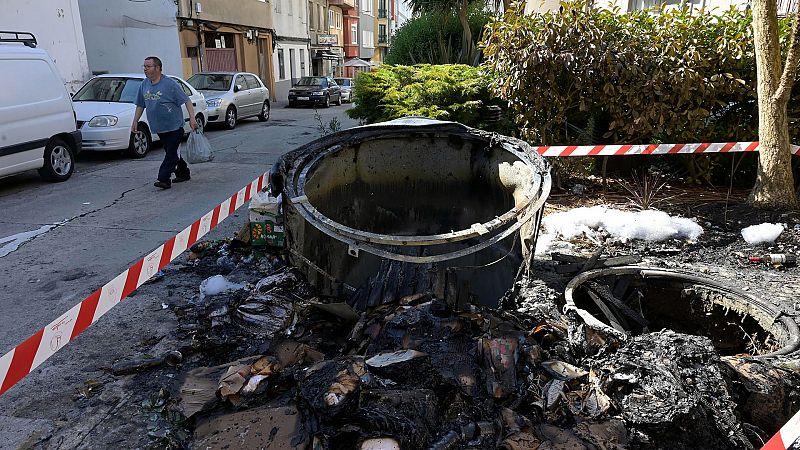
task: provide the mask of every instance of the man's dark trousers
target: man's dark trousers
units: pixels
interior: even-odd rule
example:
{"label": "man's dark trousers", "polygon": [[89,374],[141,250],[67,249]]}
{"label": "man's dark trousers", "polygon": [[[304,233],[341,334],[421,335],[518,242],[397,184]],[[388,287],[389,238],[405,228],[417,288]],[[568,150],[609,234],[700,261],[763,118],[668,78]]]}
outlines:
{"label": "man's dark trousers", "polygon": [[171,181],[171,174],[174,172],[178,178],[189,178],[190,172],[187,164],[178,154],[179,145],[185,131],[181,128],[170,132],[158,133],[160,139],[165,150],[165,156],[159,170],[158,180],[169,184]]}

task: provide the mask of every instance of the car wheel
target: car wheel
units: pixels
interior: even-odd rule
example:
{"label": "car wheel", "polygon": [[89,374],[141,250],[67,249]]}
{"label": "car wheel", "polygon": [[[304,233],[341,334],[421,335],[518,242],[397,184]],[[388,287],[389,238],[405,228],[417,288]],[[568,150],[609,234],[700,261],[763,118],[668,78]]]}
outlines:
{"label": "car wheel", "polygon": [[202,133],[204,132],[205,122],[202,115],[198,114],[196,117],[197,127],[197,131],[198,131]]}
{"label": "car wheel", "polygon": [[133,159],[144,158],[151,148],[152,144],[152,140],[147,126],[143,124],[139,124],[136,133],[131,133],[128,150],[126,150],[126,154]]}
{"label": "car wheel", "polygon": [[265,101],[262,105],[261,112],[259,116],[258,117],[259,121],[263,122],[268,120],[270,116],[270,105],[269,101]]}
{"label": "car wheel", "polygon": [[328,95],[326,95],[323,105],[324,108],[328,108],[330,105],[330,96]]}
{"label": "car wheel", "polygon": [[289,108],[293,108],[295,107],[295,103],[291,101],[289,101],[288,106]]}
{"label": "car wheel", "polygon": [[74,162],[75,160],[73,151],[67,143],[62,138],[54,137],[47,145],[44,152],[44,166],[38,170],[41,177],[48,181],[59,182],[67,180],[71,175],[74,170]]}
{"label": "car wheel", "polygon": [[229,106],[226,112],[225,121],[225,125],[226,129],[231,130],[235,128],[237,120],[237,113],[235,107]]}

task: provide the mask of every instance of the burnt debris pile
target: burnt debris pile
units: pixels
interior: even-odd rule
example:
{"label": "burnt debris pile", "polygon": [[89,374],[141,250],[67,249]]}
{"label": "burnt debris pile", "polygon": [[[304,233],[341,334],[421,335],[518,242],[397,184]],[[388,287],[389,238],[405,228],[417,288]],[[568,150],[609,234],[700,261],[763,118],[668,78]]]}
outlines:
{"label": "burnt debris pile", "polygon": [[[564,309],[564,300],[542,296],[515,301],[539,304],[540,308],[495,309],[438,298],[434,289],[404,287],[396,297],[350,305],[342,298],[320,296],[295,268],[285,265],[276,253],[239,263],[233,274],[249,271],[253,278],[244,288],[196,298],[178,310],[180,336],[186,343],[183,376],[174,395],[193,432],[192,448],[399,449],[496,449],[757,448],[794,413],[798,401],[796,369],[760,357],[722,356],[711,338],[662,329],[642,331],[640,323],[630,320],[637,332],[613,329],[599,307],[594,322],[583,319],[580,304],[594,303],[584,298]],[[648,306],[630,305],[640,317],[650,320]],[[522,280],[516,295],[525,296],[539,291],[524,288],[531,280]],[[209,246],[197,265],[219,258]],[[593,280],[593,292],[605,280]],[[617,304],[612,315],[624,316]]]}

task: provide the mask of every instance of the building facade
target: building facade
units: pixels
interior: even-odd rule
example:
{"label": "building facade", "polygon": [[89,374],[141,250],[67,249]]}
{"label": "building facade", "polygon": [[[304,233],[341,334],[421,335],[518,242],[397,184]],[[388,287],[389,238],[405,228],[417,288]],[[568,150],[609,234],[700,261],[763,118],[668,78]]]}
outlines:
{"label": "building facade", "polygon": [[344,22],[342,9],[338,6],[333,4],[334,0],[329,0],[329,4],[327,9],[328,25],[328,34],[335,37],[329,49],[330,52],[335,56],[336,60],[331,60],[332,64],[329,75],[336,76],[340,76],[344,59],[344,44],[347,36],[344,32]]}
{"label": "building facade", "polygon": [[269,88],[271,92],[275,91],[275,80],[273,68],[273,32],[272,9],[265,0],[204,0],[200,1],[188,0],[178,0],[178,20],[180,49],[183,73],[186,77],[201,71],[245,71],[257,74]]}
{"label": "building facade", "polygon": [[272,58],[273,68],[273,76],[275,80],[275,88],[272,92],[274,100],[287,100],[288,91],[299,78],[311,74],[309,22],[309,3],[305,0],[272,0],[273,6],[273,22],[275,29],[276,43]]}
{"label": "building facade", "polygon": [[371,62],[375,52],[375,25],[376,21],[374,5],[374,0],[359,0],[359,26],[361,39],[359,43],[359,57],[366,61]]}
{"label": "building facade", "polygon": [[332,49],[339,46],[339,42],[336,35],[329,32],[328,17],[328,6],[326,0],[307,0],[308,6],[308,16],[311,56],[311,75],[319,76],[326,75],[332,75],[340,57],[334,53]]}
{"label": "building facade", "polygon": [[6,31],[32,32],[37,39],[38,47],[46,50],[52,58],[62,78],[70,92],[75,92],[90,76],[89,63],[86,49],[78,0],[8,0],[3,2],[2,12],[0,14],[0,29]]}
{"label": "building facade", "polygon": [[389,49],[391,36],[393,29],[393,24],[396,19],[396,12],[397,0],[374,0],[373,4],[377,12],[375,20],[375,32],[376,48],[372,62],[378,64],[384,61]]}
{"label": "building facade", "polygon": [[143,59],[148,56],[158,56],[162,61],[165,73],[179,75],[184,75],[176,18],[177,8],[173,0],[157,0],[149,2],[109,2],[105,0],[78,0],[89,66],[92,74],[141,72]]}

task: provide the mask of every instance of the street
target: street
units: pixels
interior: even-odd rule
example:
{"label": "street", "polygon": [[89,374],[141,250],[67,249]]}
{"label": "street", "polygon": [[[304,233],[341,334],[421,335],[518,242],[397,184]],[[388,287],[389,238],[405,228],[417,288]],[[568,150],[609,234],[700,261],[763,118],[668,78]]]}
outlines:
{"label": "street", "polygon": [[[258,176],[268,170],[281,154],[322,136],[320,123],[327,125],[335,117],[345,129],[358,124],[344,113],[352,105],[334,106],[329,109],[287,108],[283,104],[275,103],[269,121],[263,123],[255,119],[242,120],[233,131],[227,131],[218,126],[209,127],[207,134],[214,150],[214,161],[192,166],[192,180],[163,191],[153,186],[159,164],[163,158],[163,150],[159,144],[143,159],[131,160],[115,152],[80,154],[73,177],[66,182],[52,184],[41,180],[35,170],[0,180],[0,263],[3,274],[0,284],[0,307],[5,312],[0,319],[0,351],[4,354],[155,248]],[[230,237],[243,223],[247,207],[242,207],[234,217],[229,218],[209,234],[206,239]]]}

